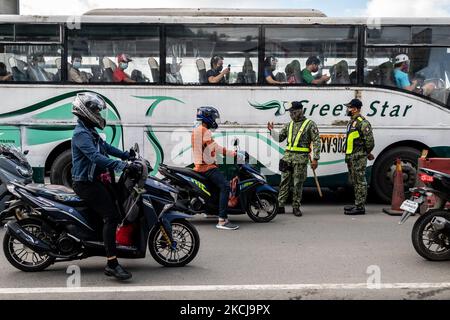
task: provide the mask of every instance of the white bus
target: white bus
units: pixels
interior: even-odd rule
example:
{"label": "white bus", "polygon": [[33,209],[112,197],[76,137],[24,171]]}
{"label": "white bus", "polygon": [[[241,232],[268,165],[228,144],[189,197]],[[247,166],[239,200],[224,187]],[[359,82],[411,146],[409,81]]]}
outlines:
{"label": "white bus", "polygon": [[[375,137],[375,160],[368,164],[367,172],[372,190],[384,201],[390,200],[396,158],[402,158],[405,184],[410,187],[415,181],[417,159],[422,149],[428,149],[430,156],[450,157],[450,100],[450,19],[405,19],[387,18],[372,24],[361,18],[329,18],[314,10],[176,10],[93,10],[80,17],[46,16],[0,16],[0,143],[14,144],[29,151],[28,157],[34,169],[34,179],[41,182],[45,174],[50,176],[52,182],[70,185],[70,140],[75,121],[71,111],[71,101],[78,92],[91,91],[102,95],[109,105],[108,126],[104,131],[107,141],[126,150],[136,141],[153,166],[155,175],[161,162],[179,166],[191,166],[190,135],[198,106],[213,105],[221,112],[222,126],[213,134],[220,143],[231,148],[231,139],[237,137],[274,185],[279,181],[278,160],[283,153],[284,145],[271,140],[266,129],[266,121],[274,121],[279,127],[290,120],[284,109],[285,101],[303,101],[306,115],[319,125],[322,143],[322,152],[317,173],[322,186],[335,187],[348,185],[343,149],[347,117],[343,104],[358,96],[363,102],[363,114],[372,124]],[[410,91],[398,88],[393,78],[393,57],[403,53],[410,58],[409,77],[418,79],[417,88]],[[314,85],[303,83],[301,73],[309,56],[319,57],[322,66],[314,76],[329,75],[328,83]],[[225,68],[230,65],[230,75],[223,84],[209,84],[206,75],[214,56],[223,56]],[[115,82],[116,57],[123,52],[133,58],[125,71],[135,83]],[[265,82],[265,63],[270,56],[278,60],[272,76],[284,84],[272,85]],[[81,59],[81,65],[76,73],[83,73],[82,82],[72,76],[73,61]],[[433,90],[422,90],[427,83],[432,83]],[[313,185],[310,172],[307,184]],[[230,170],[230,165],[223,165],[225,171]]]}

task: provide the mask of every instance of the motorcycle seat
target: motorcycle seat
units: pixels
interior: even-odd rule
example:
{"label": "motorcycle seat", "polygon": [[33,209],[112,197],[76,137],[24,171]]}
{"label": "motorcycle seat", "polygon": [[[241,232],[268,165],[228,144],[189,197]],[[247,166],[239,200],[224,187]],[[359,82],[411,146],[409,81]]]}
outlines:
{"label": "motorcycle seat", "polygon": [[26,185],[26,189],[41,197],[73,207],[85,207],[87,206],[85,202],[77,196],[73,190],[62,185],[58,185],[30,184]]}
{"label": "motorcycle seat", "polygon": [[191,177],[200,181],[203,183],[208,183],[208,178],[201,174],[200,174],[189,168],[174,167],[168,166],[167,165],[167,169],[176,173]]}

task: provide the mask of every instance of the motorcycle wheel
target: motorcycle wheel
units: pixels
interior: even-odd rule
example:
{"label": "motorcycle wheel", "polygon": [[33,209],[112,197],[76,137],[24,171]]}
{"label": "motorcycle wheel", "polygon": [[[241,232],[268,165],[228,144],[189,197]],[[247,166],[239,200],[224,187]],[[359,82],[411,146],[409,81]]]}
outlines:
{"label": "motorcycle wheel", "polygon": [[171,247],[164,237],[161,227],[155,227],[151,230],[148,241],[149,251],[153,258],[160,264],[167,267],[180,267],[188,264],[195,258],[199,250],[200,244],[200,240],[199,235],[196,229],[189,221],[181,219],[176,219],[171,222],[172,232],[172,236],[175,244]]}
{"label": "motorcycle wheel", "polygon": [[[16,268],[22,271],[29,272],[35,272],[44,270],[55,262],[55,258],[48,255],[42,255],[32,250],[6,233],[3,242],[3,249],[6,259]],[[17,222],[21,227],[42,240],[50,240],[50,236],[42,230],[42,221],[30,218],[26,218]]]}
{"label": "motorcycle wheel", "polygon": [[446,234],[441,231],[435,231],[431,223],[432,219],[437,216],[450,220],[450,212],[441,210],[431,210],[417,219],[412,230],[412,239],[413,245],[418,254],[427,260],[438,261],[450,260],[450,235]]}
{"label": "motorcycle wheel", "polygon": [[274,219],[278,212],[278,201],[276,196],[270,193],[264,192],[255,193],[248,203],[247,212],[248,216],[254,221],[259,223],[262,222],[268,222]]}

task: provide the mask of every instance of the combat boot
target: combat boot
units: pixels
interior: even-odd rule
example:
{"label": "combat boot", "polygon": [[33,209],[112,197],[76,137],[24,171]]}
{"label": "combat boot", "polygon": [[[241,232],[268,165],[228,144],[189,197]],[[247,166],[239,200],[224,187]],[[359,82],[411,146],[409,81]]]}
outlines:
{"label": "combat boot", "polygon": [[346,215],[363,215],[365,214],[365,210],[364,206],[355,206],[353,209],[346,211],[345,212]]}
{"label": "combat boot", "polygon": [[301,212],[300,208],[293,208],[293,214],[298,217],[301,217],[302,216],[302,212]]}

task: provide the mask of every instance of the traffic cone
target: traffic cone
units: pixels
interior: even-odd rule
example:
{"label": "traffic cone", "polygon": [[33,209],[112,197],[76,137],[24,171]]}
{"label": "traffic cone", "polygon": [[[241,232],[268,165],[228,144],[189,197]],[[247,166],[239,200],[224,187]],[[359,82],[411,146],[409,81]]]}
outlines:
{"label": "traffic cone", "polygon": [[399,208],[405,199],[404,191],[403,176],[401,162],[399,158],[396,161],[396,169],[394,175],[394,183],[391,204],[391,209],[384,208],[383,211],[384,213],[395,216],[401,216],[404,212]]}

